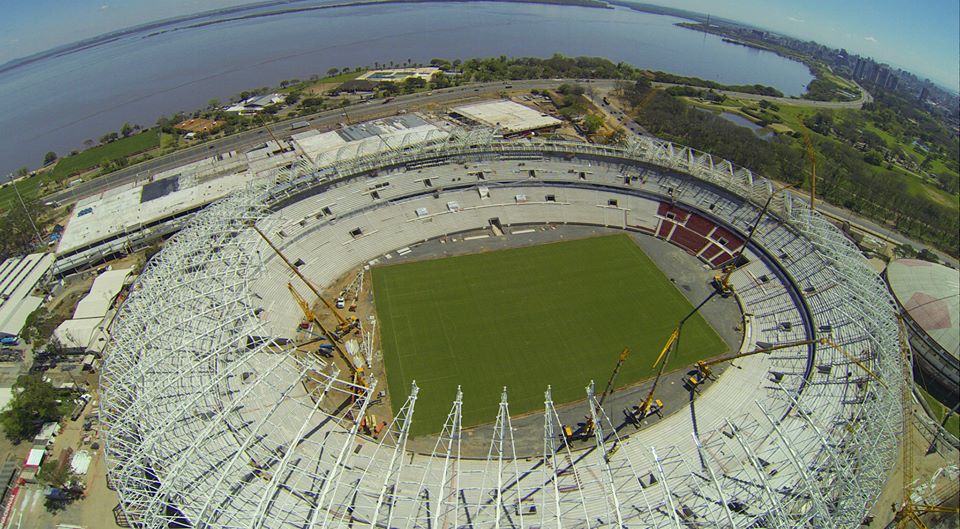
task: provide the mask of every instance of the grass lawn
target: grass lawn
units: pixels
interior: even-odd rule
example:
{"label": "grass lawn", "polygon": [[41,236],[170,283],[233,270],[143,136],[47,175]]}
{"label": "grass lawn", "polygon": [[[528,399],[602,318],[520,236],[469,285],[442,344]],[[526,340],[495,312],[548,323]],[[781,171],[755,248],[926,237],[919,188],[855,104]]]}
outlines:
{"label": "grass lawn", "polygon": [[[584,387],[593,379],[601,392],[624,346],[633,350],[616,382],[621,387],[654,375],[652,364],[675,325],[693,308],[628,235],[616,235],[375,268],[371,271],[391,398],[396,408],[404,402],[414,379],[421,389],[411,433],[417,435],[439,432],[460,383],[464,393],[463,426],[471,426],[495,420],[502,386],[508,386],[511,415],[542,409],[545,386],[552,384],[555,404],[585,399]],[[699,314],[686,323],[678,352],[667,369],[693,364],[696,360],[723,354],[728,347]]]}
{"label": "grass lawn", "polygon": [[[951,411],[945,406],[924,390],[918,386],[919,389],[927,404],[934,413],[936,420],[942,422],[945,415]],[[955,414],[951,414],[944,427],[955,436],[960,438],[960,415]]]}
{"label": "grass lawn", "polygon": [[[123,158],[151,150],[159,146],[159,139],[155,128],[113,142],[88,149],[75,155],[67,156],[59,160],[52,170],[45,171],[19,181],[17,185],[19,191],[25,199],[39,198],[41,188],[45,183],[61,181],[75,174],[84,172],[94,168],[103,163],[119,158]],[[0,210],[14,204],[15,195],[11,185],[0,189]]]}

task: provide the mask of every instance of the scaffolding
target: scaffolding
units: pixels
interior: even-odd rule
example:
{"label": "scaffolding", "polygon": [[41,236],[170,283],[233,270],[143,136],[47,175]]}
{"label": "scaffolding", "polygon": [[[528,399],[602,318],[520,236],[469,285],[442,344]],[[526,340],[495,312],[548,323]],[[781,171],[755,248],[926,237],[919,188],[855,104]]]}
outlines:
{"label": "scaffolding", "polygon": [[[851,243],[810,206],[752,172],[692,149],[649,137],[620,147],[547,140],[505,141],[489,130],[458,130],[388,148],[336,154],[332,166],[318,167],[302,161],[276,177],[272,185],[246,188],[204,210],[149,263],[114,322],[103,368],[101,411],[108,471],[130,523],[144,527],[424,527],[856,527],[875,501],[896,458],[901,421],[899,355],[894,301]],[[270,252],[248,226],[266,222],[285,206],[346,181],[391,168],[413,168],[502,159],[574,158],[585,154],[594,159],[646,164],[693,177],[670,189],[669,200],[694,203],[703,184],[740,198],[743,207],[724,220],[731,225],[753,216],[772,194],[771,219],[758,229],[755,245],[771,244],[782,232],[795,234],[806,251],[801,262],[781,257],[784,277],[830,286],[832,294],[817,299],[818,307],[802,309],[812,319],[809,334],[827,334],[885,382],[881,385],[850,376],[849,359],[831,350],[811,348],[806,355],[824,369],[798,369],[798,376],[765,384],[751,409],[733,411],[720,428],[667,436],[651,446],[622,435],[588,387],[587,400],[595,428],[591,445],[572,447],[560,433],[560,417],[546,388],[541,456],[519,458],[506,389],[502,392],[486,458],[470,459],[461,455],[463,394],[458,390],[431,453],[409,452],[407,442],[419,391],[416,385],[378,440],[360,431],[375,388],[357,386],[322,358],[297,354],[292,343],[270,333],[260,315],[264,307],[249,286],[265,273]]]}

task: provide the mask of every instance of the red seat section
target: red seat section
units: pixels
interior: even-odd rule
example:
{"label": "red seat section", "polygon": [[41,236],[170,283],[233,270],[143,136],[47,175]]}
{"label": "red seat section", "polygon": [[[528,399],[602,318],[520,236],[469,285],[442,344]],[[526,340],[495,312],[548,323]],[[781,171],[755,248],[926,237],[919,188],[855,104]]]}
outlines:
{"label": "red seat section", "polygon": [[691,214],[687,220],[685,227],[703,236],[708,236],[715,226],[710,220],[695,214]]}
{"label": "red seat section", "polygon": [[666,217],[668,213],[672,213],[675,220],[681,223],[685,222],[689,216],[688,212],[664,202],[660,202],[658,209],[658,215]]}
{"label": "red seat section", "polygon": [[660,225],[658,233],[658,237],[665,238],[670,234],[670,231],[675,224],[667,220],[663,220]]}
{"label": "red seat section", "polygon": [[693,254],[699,253],[709,242],[707,239],[688,229],[678,225],[670,237],[670,241],[687,250]]}
{"label": "red seat section", "polygon": [[710,260],[711,263],[714,267],[719,268],[732,259],[732,255],[725,252],[720,252],[717,256]]}
{"label": "red seat section", "polygon": [[709,261],[721,251],[717,245],[711,243],[700,255],[704,260]]}
{"label": "red seat section", "polygon": [[727,243],[723,245],[731,252],[735,251],[743,245],[743,241],[735,235],[721,226],[717,226],[716,230],[712,234],[711,238],[718,242],[722,237]]}

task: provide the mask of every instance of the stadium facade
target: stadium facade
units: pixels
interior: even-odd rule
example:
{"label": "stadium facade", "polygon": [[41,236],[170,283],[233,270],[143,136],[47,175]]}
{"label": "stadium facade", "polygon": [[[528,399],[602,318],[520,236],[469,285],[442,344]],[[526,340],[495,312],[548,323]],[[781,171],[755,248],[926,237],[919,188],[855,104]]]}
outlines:
{"label": "stadium facade", "polygon": [[[305,163],[280,173],[273,185],[247,188],[205,209],[151,261],[116,318],[103,370],[101,409],[109,474],[129,521],[143,527],[857,527],[877,498],[895,462],[901,426],[901,362],[895,304],[884,285],[845,236],[805,204],[758,175],[703,153],[648,137],[623,147],[555,141],[505,141],[486,130],[458,131],[436,141],[372,151],[319,171]],[[292,274],[249,226],[256,223],[313,280],[321,285],[400,247],[489,225],[588,224],[644,232],[679,245],[706,263],[720,264],[734,253],[771,194],[770,214],[762,219],[745,254],[750,262],[731,277],[747,318],[743,351],[764,344],[826,337],[840,347],[799,346],[742,359],[697,399],[695,419],[683,411],[627,436],[611,412],[589,405],[596,427],[591,445],[571,447],[559,437],[561,421],[545,387],[542,444],[517,447],[505,387],[485,458],[463,454],[462,404],[470,395],[425,395],[414,386],[379,441],[360,434],[358,421],[377,394],[376,381],[362,388],[324,360],[296,354],[283,338],[293,337],[301,317],[284,286]],[[408,451],[408,433],[419,399],[449,399],[451,412],[431,452]],[[583,398],[597,402],[591,384]],[[878,384],[858,363],[885,382]]]}

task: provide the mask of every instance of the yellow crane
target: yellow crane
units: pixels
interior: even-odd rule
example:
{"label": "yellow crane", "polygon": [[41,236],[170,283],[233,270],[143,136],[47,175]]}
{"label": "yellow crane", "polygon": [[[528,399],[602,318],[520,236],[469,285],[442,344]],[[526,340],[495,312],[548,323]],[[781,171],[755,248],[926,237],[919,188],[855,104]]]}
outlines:
{"label": "yellow crane", "polygon": [[[605,400],[613,391],[614,382],[630,352],[629,347],[625,347],[618,356],[618,360],[604,390],[598,402],[598,407],[602,407]],[[563,426],[564,436],[568,439],[574,439],[579,433],[583,437],[587,437],[593,433],[594,426],[592,416],[587,416],[583,428],[575,432],[571,426]],[[592,406],[592,403],[587,404]]]}
{"label": "yellow crane", "polygon": [[828,337],[803,340],[774,345],[760,348],[740,354],[735,354],[708,361],[701,361],[696,363],[697,373],[686,380],[685,384],[692,389],[698,386],[712,375],[711,366],[758,354],[763,354],[791,347],[808,345],[814,343],[831,347],[840,352],[882,386],[886,387],[884,381],[858,358],[847,351]]}
{"label": "yellow crane", "polygon": [[336,307],[325,298],[313,284],[313,283],[304,276],[297,267],[292,264],[289,260],[255,224],[250,225],[288,267],[311,291],[327,308],[331,314],[335,317],[338,323],[337,333],[343,333],[348,331],[353,328],[358,326],[359,320],[355,317],[350,319],[344,318],[339,312]]}
{"label": "yellow crane", "polygon": [[672,332],[652,367],[656,367],[660,365],[658,372],[648,393],[641,404],[632,410],[627,410],[627,415],[631,418],[638,424],[644,418],[654,413],[660,414],[663,407],[663,401],[654,398],[655,392],[669,358],[669,354],[679,338],[681,326],[677,326]]}
{"label": "yellow crane", "polygon": [[712,282],[715,289],[721,296],[726,297],[732,294],[732,289],[730,285],[730,278],[733,272],[739,268],[740,264],[740,260],[745,250],[752,241],[762,219],[767,211],[775,193],[772,193],[766,201],[749,232],[747,238],[743,243],[738,251],[731,259],[728,264],[723,267],[719,273],[715,275]]}
{"label": "yellow crane", "polygon": [[337,330],[333,332],[327,329],[316,313],[312,310],[310,305],[297,291],[293,284],[288,282],[288,289],[303,313],[305,318],[317,325],[323,335],[329,339],[334,349],[343,360],[351,372],[355,383],[359,386],[366,386],[366,381],[364,377],[364,369],[362,365],[356,365],[341,344],[343,335],[359,323],[358,319],[347,320],[321,295],[319,291],[287,258],[254,223],[249,224],[291,270],[295,273],[325,305],[335,317],[338,323]]}
{"label": "yellow crane", "polygon": [[901,397],[902,401],[903,438],[901,466],[903,475],[902,479],[903,493],[901,505],[894,518],[898,528],[906,528],[911,521],[918,529],[928,529],[921,516],[928,513],[938,512],[957,513],[957,508],[938,505],[921,504],[913,501],[912,495],[913,489],[914,454],[915,450],[913,416],[914,409],[913,402],[913,374],[912,357],[902,317],[900,317],[900,344],[903,370],[902,391]]}

